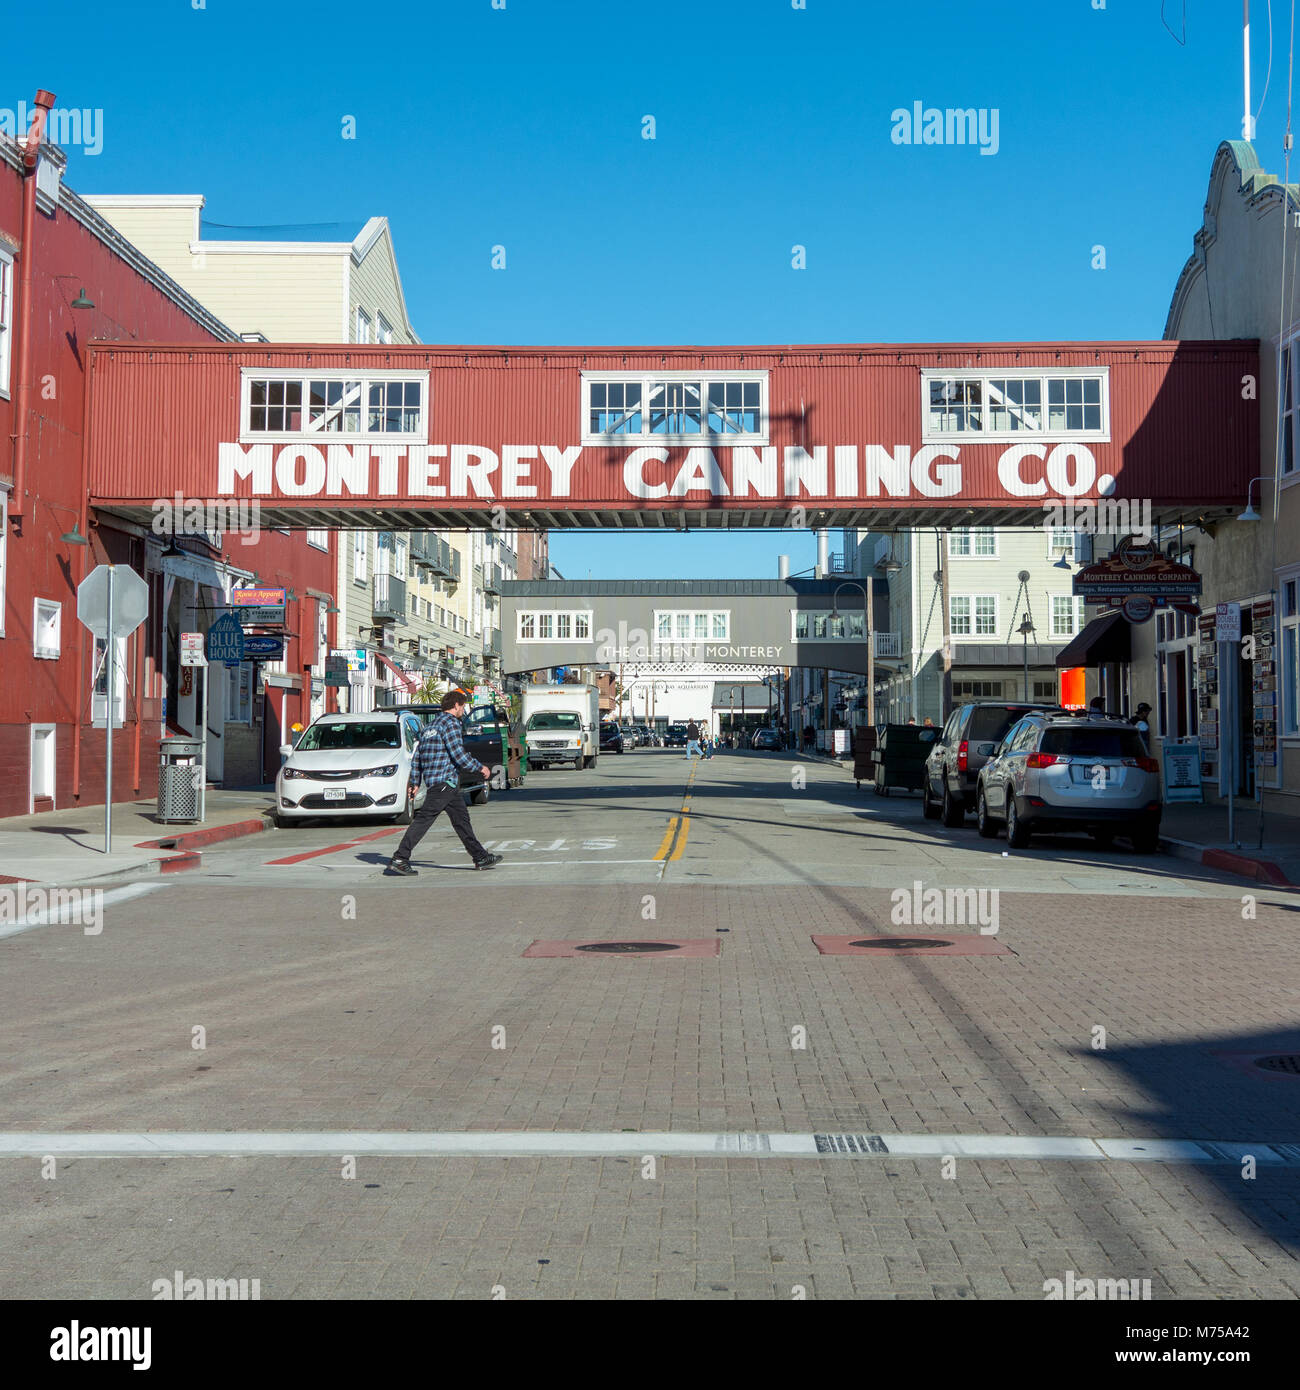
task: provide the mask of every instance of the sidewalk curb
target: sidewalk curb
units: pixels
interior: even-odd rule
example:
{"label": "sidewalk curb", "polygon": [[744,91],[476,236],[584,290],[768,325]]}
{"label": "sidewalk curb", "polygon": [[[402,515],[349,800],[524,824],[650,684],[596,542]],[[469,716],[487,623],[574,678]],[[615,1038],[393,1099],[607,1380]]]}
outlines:
{"label": "sidewalk curb", "polygon": [[137,843],[134,848],[176,851],[165,856],[146,859],[132,865],[121,866],[105,873],[63,882],[60,887],[102,886],[107,884],[199,869],[202,861],[201,847],[265,831],[272,825],[272,813],[260,817]]}
{"label": "sidewalk curb", "polygon": [[247,819],[205,829],[200,829],[137,843],[134,848],[157,848],[180,851],[196,850],[225,840],[265,831],[271,823],[271,812],[254,819]]}
{"label": "sidewalk curb", "polygon": [[1161,837],[1159,842],[1161,850],[1175,857],[1193,862],[1257,882],[1277,886],[1294,887],[1281,868],[1273,861],[1226,850],[1208,848],[1196,842]]}

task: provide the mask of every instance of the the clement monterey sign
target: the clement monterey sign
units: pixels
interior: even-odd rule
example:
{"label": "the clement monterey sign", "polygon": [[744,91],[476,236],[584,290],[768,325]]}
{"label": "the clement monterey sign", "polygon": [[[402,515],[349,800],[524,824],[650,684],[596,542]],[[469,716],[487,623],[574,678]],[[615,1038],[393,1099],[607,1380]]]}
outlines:
{"label": "the clement monterey sign", "polygon": [[258,500],[266,521],[412,526],[448,519],[483,525],[492,511],[505,511],[516,525],[675,525],[692,512],[707,512],[709,524],[727,524],[730,516],[782,525],[800,508],[810,524],[961,524],[966,517],[1030,521],[1061,499],[1145,499],[1160,519],[1241,505],[1258,454],[1257,343],[1023,344],[721,348],[464,348],[223,344],[194,348],[95,343],[91,348],[90,489],[94,504],[137,513],[158,496]]}

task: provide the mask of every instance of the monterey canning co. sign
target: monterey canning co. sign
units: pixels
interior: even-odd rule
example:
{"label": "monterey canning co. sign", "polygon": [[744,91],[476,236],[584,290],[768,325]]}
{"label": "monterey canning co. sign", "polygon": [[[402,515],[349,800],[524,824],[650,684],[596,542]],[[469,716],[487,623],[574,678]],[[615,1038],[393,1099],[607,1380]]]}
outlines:
{"label": "monterey canning co. sign", "polygon": [[[579,469],[585,451],[601,472],[615,471],[625,500],[706,499],[770,500],[951,499],[964,495],[962,445],[856,445],[689,447],[640,446],[627,451],[541,444],[507,444],[496,449],[481,444],[361,445],[294,443],[272,445],[223,442],[218,445],[217,491],[220,496],[295,499],[379,498],[566,501],[590,496]],[[1009,501],[1107,495],[1116,479],[1100,469],[1091,448],[1078,442],[1012,444],[998,451],[995,466],[999,495]]]}
{"label": "monterey canning co. sign", "polygon": [[191,349],[109,344],[92,346],[89,491],[95,504],[141,513],[156,496],[258,501],[266,522],[418,524],[503,509],[544,525],[652,523],[656,512],[759,512],[770,523],[803,506],[819,523],[960,524],[972,513],[1025,521],[1064,499],[1150,498],[1159,521],[1187,507],[1236,505],[1258,469],[1257,343],[1238,342],[741,348],[460,348],[336,345],[223,344]]}

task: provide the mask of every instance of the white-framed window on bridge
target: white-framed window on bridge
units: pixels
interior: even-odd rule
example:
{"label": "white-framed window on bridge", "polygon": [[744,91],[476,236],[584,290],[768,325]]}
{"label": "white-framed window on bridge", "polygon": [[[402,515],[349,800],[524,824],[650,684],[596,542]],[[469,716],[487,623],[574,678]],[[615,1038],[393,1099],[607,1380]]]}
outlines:
{"label": "white-framed window on bridge", "polygon": [[684,642],[717,641],[726,642],[730,640],[730,610],[654,610],[655,638],[656,642]]}
{"label": "white-framed window on bridge", "polygon": [[865,615],[859,611],[838,611],[833,617],[830,610],[823,611],[800,609],[792,612],[792,638],[796,641],[865,641]]}
{"label": "white-framed window on bridge", "polygon": [[1024,368],[977,373],[924,369],[921,374],[923,442],[951,441],[954,436],[973,435],[990,442],[1016,442],[1032,435],[1109,440],[1109,368],[1090,367]]}
{"label": "white-framed window on bridge", "polygon": [[586,372],[582,373],[583,445],[624,444],[630,440],[678,443],[766,444],[768,440],[768,373],[735,371]]}
{"label": "white-framed window on bridge", "polygon": [[272,372],[259,368],[244,368],[241,373],[241,442],[291,442],[335,435],[362,441],[425,440],[429,372],[388,369],[373,373],[359,373],[355,370]]}
{"label": "white-framed window on bridge", "polygon": [[537,641],[590,641],[592,616],[591,610],[529,610],[518,612],[518,640],[522,642]]}

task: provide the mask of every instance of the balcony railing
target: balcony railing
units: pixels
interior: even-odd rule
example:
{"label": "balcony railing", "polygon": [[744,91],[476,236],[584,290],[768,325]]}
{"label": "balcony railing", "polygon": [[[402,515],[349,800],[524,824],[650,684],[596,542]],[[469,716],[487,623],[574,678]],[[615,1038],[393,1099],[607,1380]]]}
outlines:
{"label": "balcony railing", "polygon": [[404,581],[391,574],[382,573],[375,576],[372,612],[375,618],[393,620],[405,617],[407,605],[406,586]]}
{"label": "balcony railing", "polygon": [[896,658],[901,657],[901,634],[894,632],[875,631],[874,636],[874,653],[875,657]]}
{"label": "balcony railing", "polygon": [[483,591],[488,594],[499,594],[501,589],[502,571],[500,566],[493,564],[483,566],[482,585]]}
{"label": "balcony railing", "polygon": [[448,546],[448,567],[446,573],[446,582],[450,585],[458,585],[461,579],[462,565],[460,552]]}

